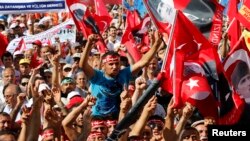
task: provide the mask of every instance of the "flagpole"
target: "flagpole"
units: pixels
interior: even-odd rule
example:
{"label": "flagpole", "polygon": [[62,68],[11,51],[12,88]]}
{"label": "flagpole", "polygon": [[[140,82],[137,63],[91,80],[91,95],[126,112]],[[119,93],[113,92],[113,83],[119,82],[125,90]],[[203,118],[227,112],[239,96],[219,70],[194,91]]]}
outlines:
{"label": "flagpole", "polygon": [[174,27],[176,23],[177,15],[179,11],[177,9],[176,11],[173,24],[170,31],[170,35],[167,42],[167,48],[164,55],[164,58],[161,70],[162,73],[165,69],[165,67],[166,63],[170,48],[170,43],[171,43],[174,31]]}
{"label": "flagpole", "polygon": [[235,16],[231,21],[229,25],[223,34],[223,38],[225,35],[226,33],[227,35],[227,33],[231,27],[233,23],[236,19]]}
{"label": "flagpole", "polygon": [[174,58],[174,69],[173,74],[174,78],[173,76],[173,83],[174,81],[173,85],[173,89],[174,103],[177,101],[175,101],[176,95],[176,43],[174,39],[174,50],[173,54]]}

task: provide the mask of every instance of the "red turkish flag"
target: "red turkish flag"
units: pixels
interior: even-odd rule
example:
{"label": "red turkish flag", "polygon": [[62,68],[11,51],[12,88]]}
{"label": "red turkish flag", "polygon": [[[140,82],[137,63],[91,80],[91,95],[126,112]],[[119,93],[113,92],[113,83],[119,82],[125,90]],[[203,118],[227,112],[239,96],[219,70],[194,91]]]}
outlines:
{"label": "red turkish flag", "polygon": [[[212,83],[218,83],[218,90],[213,90],[212,94],[216,95],[214,91],[218,91],[223,95],[229,91],[227,86],[223,87],[224,91],[221,91],[222,87],[219,85],[224,78],[222,65],[219,59],[218,53],[216,48],[212,46],[209,42],[193,24],[186,17],[181,11],[178,11],[175,25],[173,31],[173,35],[171,43],[169,47],[169,51],[166,57],[166,62],[163,66],[163,70],[165,71],[165,78],[162,83],[162,88],[170,93],[174,93],[174,106],[179,108],[183,106],[182,90],[182,84],[184,80],[190,75],[199,74],[206,77],[207,81],[208,81],[209,85],[215,85]],[[216,115],[213,113],[217,113],[217,109],[216,111],[210,113],[213,115]],[[214,106],[218,106],[217,102]],[[206,100],[212,100],[211,98]]]}
{"label": "red turkish flag", "polygon": [[98,26],[97,26],[95,21],[86,5],[81,1],[79,0],[66,0],[67,5],[71,14],[76,25],[78,30],[82,32],[83,32],[85,38],[87,39],[87,37],[91,34],[99,34],[100,32]]}
{"label": "red turkish flag", "polygon": [[18,44],[18,45],[15,50],[14,52],[19,50],[20,51],[22,52],[26,50],[26,45],[23,38],[22,38]]}
{"label": "red turkish flag", "polygon": [[1,42],[0,47],[0,56],[2,56],[6,50],[6,49],[8,45],[8,40],[4,35],[0,33],[0,44]]}
{"label": "red turkish flag", "polygon": [[172,39],[167,56],[165,65],[162,66],[164,71],[165,71],[166,78],[168,82],[165,86],[163,82],[163,89],[171,93],[173,93],[173,89],[172,91],[173,85],[172,80],[174,65],[174,60],[173,56],[175,49],[179,48],[180,49],[184,51],[186,56],[189,56],[197,52],[199,49],[211,47],[211,45],[206,39],[200,32],[186,17],[181,11],[178,11],[176,20],[173,32],[174,33]]}
{"label": "red turkish flag", "polygon": [[239,21],[234,17],[237,15],[238,11],[238,6],[237,6],[239,2],[238,0],[230,0],[228,6],[228,14],[229,22],[231,25],[228,31],[228,35],[230,42],[230,47],[233,48],[235,44],[236,44],[240,37],[241,33],[241,29]]}
{"label": "red turkish flag", "polygon": [[206,77],[198,74],[194,74],[192,75],[187,77],[183,80],[182,87],[181,91],[182,90],[181,94],[183,101],[188,102],[192,105],[196,107],[199,111],[203,117],[214,117],[216,120],[218,117],[218,104],[216,100],[213,95],[210,85],[209,85],[207,80]]}
{"label": "red turkish flag", "polygon": [[95,4],[95,14],[99,16],[109,16],[109,14],[105,5],[103,1],[104,0],[94,0]]}
{"label": "red turkish flag", "polygon": [[132,29],[134,29],[134,28],[139,26],[142,22],[142,20],[139,14],[136,10],[130,11],[131,10],[127,10],[127,15],[126,13],[127,17],[126,22],[126,26],[128,26]]}
{"label": "red turkish flag", "polygon": [[124,34],[123,35],[121,40],[121,44],[124,44],[125,45],[128,52],[128,54],[129,52],[135,62],[139,61],[140,60],[142,56],[137,48],[136,42],[132,33],[132,31],[130,27],[131,26],[127,26]]}
{"label": "red turkish flag", "polygon": [[250,2],[249,0],[245,0],[245,1],[239,11],[237,15],[236,16],[236,17],[246,28],[250,30],[250,19],[249,15],[250,7]]}
{"label": "red turkish flag", "polygon": [[249,74],[250,54],[249,50],[246,46],[243,36],[241,38],[232,49],[228,54],[223,63],[224,69],[226,73],[228,80],[232,87],[233,93],[233,109],[228,113],[221,117],[219,123],[222,124],[234,124],[238,122],[244,109],[245,104],[244,97],[240,97],[240,95],[246,95],[243,93],[245,93],[249,94],[248,90],[249,90],[249,86],[245,87],[248,89],[242,89],[237,88],[239,83],[243,78],[242,84],[247,83],[249,82],[243,80],[244,75],[245,77]]}
{"label": "red turkish flag", "polygon": [[101,33],[102,33],[109,27],[112,20],[111,16],[110,16],[104,3],[103,0],[97,0],[93,1],[95,2],[95,13],[94,18],[98,27],[99,27]]}

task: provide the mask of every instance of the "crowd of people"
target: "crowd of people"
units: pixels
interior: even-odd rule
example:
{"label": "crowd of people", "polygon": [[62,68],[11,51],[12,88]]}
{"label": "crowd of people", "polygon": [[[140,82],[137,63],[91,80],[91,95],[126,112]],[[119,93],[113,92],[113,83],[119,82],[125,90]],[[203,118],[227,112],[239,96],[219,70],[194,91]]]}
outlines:
{"label": "crowd of people", "polygon": [[[12,53],[6,50],[1,57],[0,75],[1,73],[0,96],[0,140],[11,141],[94,141],[106,140],[115,128],[118,123],[122,120],[152,82],[160,71],[164,56],[166,46],[162,40],[162,36],[158,31],[152,30],[148,30],[150,43],[150,47],[146,47],[138,48],[143,57],[138,61],[135,61],[121,42],[121,38],[125,30],[125,9],[120,5],[108,5],[107,8],[113,19],[110,25],[106,31],[102,33],[102,37],[107,46],[107,52],[103,54],[97,49],[96,42],[100,39],[99,35],[93,34],[85,39],[80,31],[78,31],[76,41],[60,42],[60,38],[57,38],[55,44],[47,44],[38,39],[32,42],[32,47],[23,51],[18,50]],[[122,133],[118,140],[123,141],[136,141],[140,140],[145,141],[208,141],[208,125],[216,124],[216,120],[210,117],[203,117],[195,107],[188,103],[181,109],[174,109],[172,95],[164,91],[159,87],[153,96],[138,113],[140,117]],[[16,38],[37,34],[47,30],[71,17],[68,12],[62,13],[37,13],[2,15],[0,17],[0,30],[2,34],[6,36],[9,42]],[[242,80],[234,78],[234,85],[240,88],[244,87]],[[249,80],[249,69],[244,69],[248,75],[243,78]],[[245,93],[243,88],[241,93]],[[123,54],[119,54],[122,50]]]}

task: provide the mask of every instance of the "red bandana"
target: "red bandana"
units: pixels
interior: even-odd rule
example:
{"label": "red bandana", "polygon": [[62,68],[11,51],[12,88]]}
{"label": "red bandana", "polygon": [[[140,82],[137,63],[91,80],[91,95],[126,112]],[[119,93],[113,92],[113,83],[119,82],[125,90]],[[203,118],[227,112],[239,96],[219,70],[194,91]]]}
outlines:
{"label": "red bandana", "polygon": [[112,125],[116,125],[117,124],[117,120],[107,120],[106,122],[107,126]]}
{"label": "red bandana", "polygon": [[95,120],[91,122],[91,126],[93,127],[100,126],[101,125],[106,126],[105,121],[103,120]]}
{"label": "red bandana", "polygon": [[111,55],[107,55],[103,60],[102,62],[104,63],[109,62],[116,62],[120,61],[120,57],[119,56]]}

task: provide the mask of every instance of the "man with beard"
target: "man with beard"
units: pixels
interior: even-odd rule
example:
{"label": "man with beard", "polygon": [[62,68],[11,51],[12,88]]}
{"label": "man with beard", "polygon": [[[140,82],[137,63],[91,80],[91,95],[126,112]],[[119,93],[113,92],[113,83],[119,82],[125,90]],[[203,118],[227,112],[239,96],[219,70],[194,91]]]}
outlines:
{"label": "man with beard", "polygon": [[163,43],[160,36],[161,36],[157,31],[153,37],[152,35],[153,41],[152,46],[150,50],[145,54],[143,56],[139,61],[132,65],[123,69],[120,68],[121,64],[120,60],[120,56],[117,52],[111,51],[105,53],[102,57],[102,70],[98,70],[91,67],[88,63],[88,56],[90,52],[92,47],[98,39],[98,35],[90,35],[87,42],[86,46],[83,51],[80,62],[79,64],[90,81],[91,94],[97,98],[96,105],[93,106],[92,111],[92,116],[101,117],[105,118],[106,117],[114,117],[118,118],[120,103],[120,95],[123,90],[124,86],[128,86],[130,80],[131,80],[132,76],[136,76],[143,67],[148,64],[155,54],[159,47],[163,45]]}

